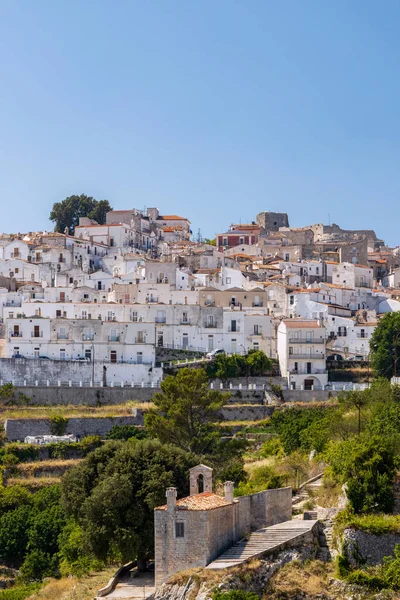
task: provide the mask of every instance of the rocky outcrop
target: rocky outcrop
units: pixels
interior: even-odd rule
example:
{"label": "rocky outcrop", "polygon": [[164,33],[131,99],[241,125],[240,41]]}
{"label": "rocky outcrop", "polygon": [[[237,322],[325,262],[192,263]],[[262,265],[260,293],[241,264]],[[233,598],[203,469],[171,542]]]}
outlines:
{"label": "rocky outcrop", "polygon": [[400,543],[400,534],[394,533],[388,533],[380,535],[375,535],[360,530],[350,529],[344,529],[342,540],[342,552],[347,558],[352,568],[358,568],[361,566],[371,566],[381,564],[385,556],[393,556],[395,546]]}

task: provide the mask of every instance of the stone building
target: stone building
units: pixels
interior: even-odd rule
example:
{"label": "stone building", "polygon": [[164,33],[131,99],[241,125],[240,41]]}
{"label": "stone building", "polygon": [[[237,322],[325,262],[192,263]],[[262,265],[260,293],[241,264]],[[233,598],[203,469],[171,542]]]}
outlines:
{"label": "stone building", "polygon": [[260,213],[256,215],[256,223],[260,226],[262,233],[273,231],[276,232],[282,227],[289,228],[289,221],[287,213],[279,213],[266,211]]}
{"label": "stone building", "polygon": [[224,496],[212,492],[212,469],[204,465],[199,465],[190,469],[190,496],[177,500],[177,488],[170,488],[166,490],[167,504],[155,509],[155,583],[158,587],[171,576],[179,571],[206,566],[237,541],[252,531],[292,519],[292,491],[290,487],[268,490],[247,496],[234,498],[234,483],[229,481],[224,484]]}

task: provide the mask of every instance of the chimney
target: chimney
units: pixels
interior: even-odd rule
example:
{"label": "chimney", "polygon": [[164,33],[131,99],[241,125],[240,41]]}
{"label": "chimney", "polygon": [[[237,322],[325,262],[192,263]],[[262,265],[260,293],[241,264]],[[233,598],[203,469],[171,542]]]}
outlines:
{"label": "chimney", "polygon": [[233,503],[234,499],[234,482],[228,481],[224,483],[224,496],[227,501],[231,503]]}
{"label": "chimney", "polygon": [[176,488],[172,487],[171,487],[166,490],[167,504],[167,510],[170,511],[174,511],[176,506],[177,490]]}

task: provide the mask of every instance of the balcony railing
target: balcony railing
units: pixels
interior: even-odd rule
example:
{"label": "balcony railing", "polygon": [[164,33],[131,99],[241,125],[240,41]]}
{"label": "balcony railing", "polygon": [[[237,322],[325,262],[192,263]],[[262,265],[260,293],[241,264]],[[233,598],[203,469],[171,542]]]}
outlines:
{"label": "balcony railing", "polygon": [[309,370],[305,369],[298,369],[296,370],[294,369],[289,371],[290,374],[297,375],[305,375],[322,374],[326,374],[327,372],[326,370],[322,369],[313,369]]}
{"label": "balcony railing", "polygon": [[23,337],[23,336],[22,332],[11,332],[9,333],[10,337]]}
{"label": "balcony railing", "polygon": [[203,326],[206,328],[217,328],[217,323],[213,322],[214,323],[207,323]]}
{"label": "balcony railing", "polygon": [[300,343],[303,344],[323,344],[325,343],[325,339],[318,339],[312,338],[314,339],[302,338],[289,338],[289,343],[292,344]]}
{"label": "balcony railing", "polygon": [[180,324],[183,325],[190,325],[190,319],[186,318],[186,319],[181,318],[183,319],[180,319]]}
{"label": "balcony railing", "polygon": [[85,341],[93,341],[94,339],[94,334],[83,334],[82,336],[82,340]]}
{"label": "balcony railing", "polygon": [[113,342],[119,342],[120,340],[120,335],[109,335],[108,337],[108,341]]}
{"label": "balcony railing", "polygon": [[259,301],[261,302],[254,302],[252,303],[252,307],[263,307],[263,302]]}
{"label": "balcony railing", "polygon": [[240,332],[240,327],[241,326],[237,325],[233,327],[232,326],[228,326],[228,332],[236,333]]}
{"label": "balcony railing", "polygon": [[146,303],[157,303],[159,302],[159,298],[157,297],[148,297],[150,298],[146,298]]}
{"label": "balcony railing", "polygon": [[156,317],[155,319],[155,323],[166,323],[166,317]]}
{"label": "balcony railing", "polygon": [[325,355],[321,353],[322,354],[315,353],[312,353],[308,354],[289,354],[289,359],[295,361],[299,359],[305,359],[309,360],[312,359],[316,359],[325,360]]}
{"label": "balcony railing", "polygon": [[70,339],[69,338],[69,334],[67,333],[58,333],[57,335],[57,339],[64,340]]}
{"label": "balcony railing", "polygon": [[362,333],[357,333],[357,338],[362,339],[367,339],[368,337],[368,333],[360,334]]}
{"label": "balcony railing", "polygon": [[215,301],[213,300],[206,300],[205,302],[205,306],[215,306]]}
{"label": "balcony railing", "polygon": [[41,331],[39,332],[32,332],[31,335],[32,338],[38,338],[43,337],[43,332]]}
{"label": "balcony railing", "polygon": [[135,339],[135,343],[138,344],[144,344],[148,343],[146,341],[146,337],[136,337]]}

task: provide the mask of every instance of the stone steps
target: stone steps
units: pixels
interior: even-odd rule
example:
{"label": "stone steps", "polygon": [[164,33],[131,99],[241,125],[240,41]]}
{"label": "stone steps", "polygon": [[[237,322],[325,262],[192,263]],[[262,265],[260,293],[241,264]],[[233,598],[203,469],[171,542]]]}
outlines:
{"label": "stone steps", "polygon": [[312,530],[317,521],[288,521],[281,524],[255,531],[246,539],[240,540],[222,554],[214,561],[207,566],[208,569],[219,569],[240,564],[251,558],[277,548],[281,545],[295,539],[299,536]]}

